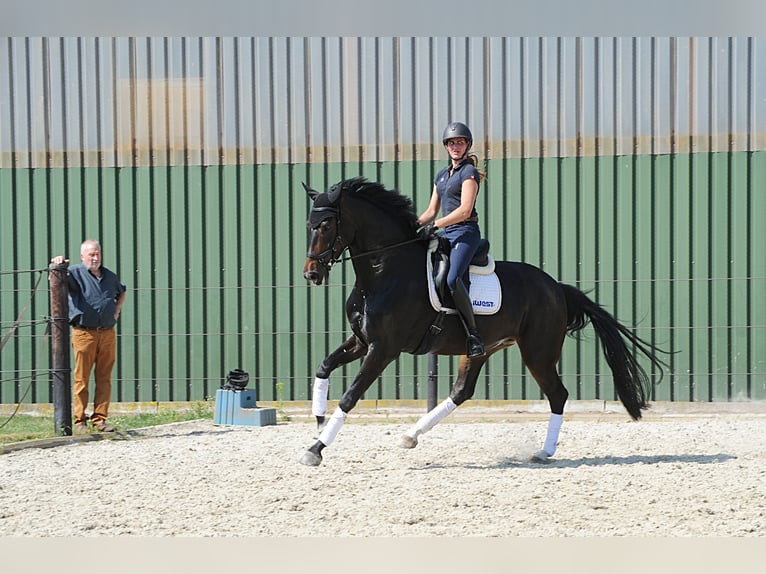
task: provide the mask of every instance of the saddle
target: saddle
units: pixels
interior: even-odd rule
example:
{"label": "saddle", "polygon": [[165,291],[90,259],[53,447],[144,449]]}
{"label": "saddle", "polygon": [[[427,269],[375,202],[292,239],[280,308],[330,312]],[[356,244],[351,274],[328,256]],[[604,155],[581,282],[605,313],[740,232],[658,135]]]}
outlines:
{"label": "saddle", "polygon": [[[487,239],[482,238],[467,272],[463,278],[465,284],[469,291],[474,313],[478,315],[490,315],[495,313],[501,308],[502,296],[499,280],[495,272],[495,261],[489,254],[490,243]],[[431,239],[427,253],[426,262],[429,291],[429,296],[433,307],[436,311],[445,312],[450,314],[457,313],[450,293],[446,283],[450,263],[449,258],[450,245],[447,239],[439,235]]]}
{"label": "saddle", "polygon": [[[435,339],[441,334],[445,315],[458,313],[446,282],[450,264],[449,259],[450,245],[447,239],[438,235],[430,239],[426,255],[426,271],[429,297],[432,307],[437,313],[413,354],[418,355],[428,353]],[[489,240],[481,239],[479,246],[463,279],[468,288],[474,314],[479,315],[490,315],[499,311],[502,301],[502,294],[499,279],[495,272],[495,262],[489,254]]]}

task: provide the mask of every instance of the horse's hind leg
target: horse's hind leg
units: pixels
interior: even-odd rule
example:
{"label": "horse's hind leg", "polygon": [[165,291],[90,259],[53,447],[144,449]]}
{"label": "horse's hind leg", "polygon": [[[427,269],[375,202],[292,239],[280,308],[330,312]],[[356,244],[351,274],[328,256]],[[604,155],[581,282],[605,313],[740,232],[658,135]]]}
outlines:
{"label": "horse's hind leg", "polygon": [[548,424],[545,441],[542,449],[535,454],[533,459],[544,462],[555,454],[563,418],[564,407],[568,396],[568,392],[562,383],[556,367],[557,358],[549,357],[529,356],[520,346],[522,357],[529,371],[538,384],[548,400],[551,411]]}
{"label": "horse's hind leg", "polygon": [[356,335],[352,335],[324,359],[317,370],[312,391],[312,413],[316,418],[318,430],[322,430],[326,423],[326,408],[330,382],[329,377],[331,372],[338,367],[364,356],[367,352],[367,346],[360,341]]}
{"label": "horse's hind leg", "polygon": [[457,378],[449,397],[423,416],[401,437],[400,446],[404,448],[413,448],[417,446],[419,436],[427,432],[456,409],[461,404],[473,396],[477,379],[480,372],[489,355],[469,359],[465,356],[461,357]]}

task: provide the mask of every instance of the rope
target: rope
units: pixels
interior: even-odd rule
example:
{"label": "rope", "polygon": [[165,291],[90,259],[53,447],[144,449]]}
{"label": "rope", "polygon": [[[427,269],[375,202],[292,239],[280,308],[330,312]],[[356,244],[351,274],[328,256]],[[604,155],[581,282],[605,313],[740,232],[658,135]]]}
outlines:
{"label": "rope", "polygon": [[[24,315],[25,315],[31,305],[42,278],[42,273],[45,269],[31,270],[31,272],[40,272],[30,295],[30,299],[0,343],[0,352],[2,350],[18,328]],[[32,378],[26,388],[15,408],[13,412],[6,421],[0,424],[0,429],[4,428],[15,416],[18,412],[22,403],[30,391],[36,379]],[[38,354],[37,362],[40,362],[43,350],[47,342],[50,331],[50,322],[46,321],[46,328]],[[5,275],[8,272],[0,272]],[[20,273],[18,270],[13,273]]]}
{"label": "rope", "polygon": [[8,341],[11,337],[18,327],[24,315],[27,311],[31,305],[37,289],[42,278],[42,274],[41,272],[32,290],[31,294],[30,299],[25,308],[21,312],[6,335],[5,335],[0,343],[0,352],[4,348]]}
{"label": "rope", "polygon": [[0,271],[0,275],[9,275],[16,274],[31,273],[48,271],[48,267],[43,269],[18,270],[8,271]]}
{"label": "rope", "polygon": [[[21,405],[31,389],[36,380],[35,378],[31,378],[27,387],[20,399],[11,415],[0,425],[0,429],[1,429],[8,425],[18,412]],[[40,362],[43,350],[46,344],[50,334],[50,327],[52,319],[47,323],[45,332],[43,335],[43,339],[38,352],[37,362]]]}

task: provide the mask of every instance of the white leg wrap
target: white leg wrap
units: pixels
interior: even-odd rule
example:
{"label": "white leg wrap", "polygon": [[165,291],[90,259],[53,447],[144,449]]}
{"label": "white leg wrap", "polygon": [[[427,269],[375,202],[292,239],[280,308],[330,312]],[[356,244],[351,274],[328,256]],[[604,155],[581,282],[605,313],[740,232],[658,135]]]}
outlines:
{"label": "white leg wrap", "polygon": [[553,456],[556,450],[559,435],[563,420],[563,415],[551,413],[549,421],[546,438],[543,448],[544,452],[549,456]]}
{"label": "white leg wrap", "polygon": [[329,379],[325,379],[315,378],[313,387],[312,402],[312,414],[315,416],[324,416],[326,413],[327,399],[329,388]]}
{"label": "white leg wrap", "polygon": [[343,424],[348,414],[344,412],[337,406],[336,409],[318,438],[325,446],[329,446],[334,440],[336,436]]}
{"label": "white leg wrap", "polygon": [[414,438],[429,431],[439,422],[455,410],[457,407],[450,397],[448,397],[433,409],[419,419],[411,429],[406,434]]}

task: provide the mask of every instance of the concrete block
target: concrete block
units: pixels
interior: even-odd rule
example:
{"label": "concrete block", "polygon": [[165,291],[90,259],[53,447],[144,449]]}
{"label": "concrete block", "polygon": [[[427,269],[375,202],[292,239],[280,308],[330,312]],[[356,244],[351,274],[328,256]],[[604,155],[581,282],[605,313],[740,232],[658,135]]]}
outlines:
{"label": "concrete block", "polygon": [[264,426],[276,424],[276,409],[268,407],[256,407],[255,390],[246,390],[238,391],[226,389],[217,389],[216,394],[216,400],[214,418],[214,424],[219,425],[246,426]]}

